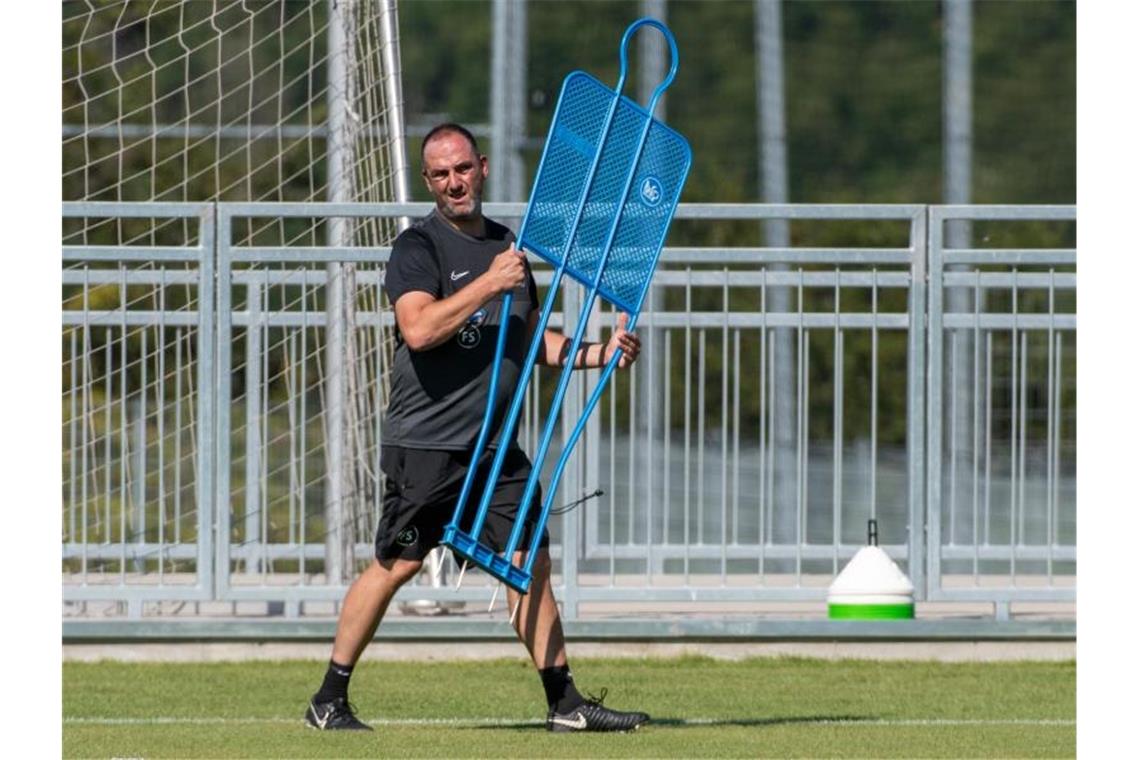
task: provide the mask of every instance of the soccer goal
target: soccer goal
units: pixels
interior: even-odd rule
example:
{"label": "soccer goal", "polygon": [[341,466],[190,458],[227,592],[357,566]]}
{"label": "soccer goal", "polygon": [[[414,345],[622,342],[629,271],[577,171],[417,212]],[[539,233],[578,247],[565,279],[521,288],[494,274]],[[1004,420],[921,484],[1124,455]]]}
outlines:
{"label": "soccer goal", "polygon": [[[376,202],[408,200],[395,0],[314,2],[224,0],[180,2],[66,0],[62,12],[63,107],[62,120],[64,273],[63,298],[63,531],[65,582],[79,584],[146,582],[172,586],[200,579],[202,559],[193,545],[199,542],[203,473],[213,458],[205,448],[199,401],[202,385],[216,380],[200,370],[209,341],[192,316],[215,305],[202,302],[196,263],[158,254],[199,245],[200,226],[194,217],[168,213],[177,204],[224,202]],[[218,494],[229,512],[228,554],[222,572],[262,577],[269,572],[322,572],[334,584],[351,577],[357,543],[370,541],[380,501],[378,416],[386,402],[392,338],[385,319],[353,320],[358,313],[380,314],[385,306],[377,265],[260,262],[235,266],[232,284],[232,394],[226,399],[233,421],[227,493]],[[399,231],[398,219],[376,217],[345,219],[252,216],[233,222],[232,246],[386,246]],[[153,217],[127,216],[106,203],[156,203]],[[323,558],[306,554],[324,538]]]}

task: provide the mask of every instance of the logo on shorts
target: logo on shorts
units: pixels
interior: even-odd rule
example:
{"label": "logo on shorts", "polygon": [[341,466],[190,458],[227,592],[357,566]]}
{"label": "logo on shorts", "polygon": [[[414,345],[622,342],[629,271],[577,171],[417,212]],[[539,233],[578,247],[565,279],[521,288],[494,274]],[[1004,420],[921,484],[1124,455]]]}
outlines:
{"label": "logo on shorts", "polygon": [[406,547],[415,545],[418,540],[418,530],[414,525],[399,532],[396,537],[396,543]]}
{"label": "logo on shorts", "polygon": [[468,349],[472,349],[479,345],[481,338],[481,333],[479,328],[486,320],[488,312],[486,308],[481,308],[469,317],[466,324],[457,335],[457,341],[461,347]]}
{"label": "logo on shorts", "polygon": [[645,204],[650,207],[654,207],[658,205],[662,199],[664,194],[662,186],[660,182],[656,177],[648,176],[642,182],[639,189],[640,197]]}

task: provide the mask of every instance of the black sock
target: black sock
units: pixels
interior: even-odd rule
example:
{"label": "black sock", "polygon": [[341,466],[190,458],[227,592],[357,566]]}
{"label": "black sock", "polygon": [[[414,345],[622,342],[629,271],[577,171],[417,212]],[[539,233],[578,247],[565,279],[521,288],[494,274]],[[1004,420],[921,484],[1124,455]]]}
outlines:
{"label": "black sock", "polygon": [[572,674],[568,665],[563,665],[543,669],[539,671],[549,708],[560,713],[565,713],[580,705],[585,701],[574,686]]}
{"label": "black sock", "polygon": [[347,692],[350,678],[353,670],[353,666],[340,665],[331,659],[319,691],[313,696],[313,701],[319,703],[328,702],[338,698],[347,699]]}

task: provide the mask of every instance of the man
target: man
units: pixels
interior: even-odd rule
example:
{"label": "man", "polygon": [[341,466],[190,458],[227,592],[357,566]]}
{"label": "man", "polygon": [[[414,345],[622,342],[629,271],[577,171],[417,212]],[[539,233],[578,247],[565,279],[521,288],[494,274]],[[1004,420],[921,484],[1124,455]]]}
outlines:
{"label": "man", "polygon": [[[424,557],[438,543],[451,516],[468,467],[477,466],[476,494],[486,481],[495,446],[509,446],[480,540],[500,551],[504,550],[532,464],[514,440],[499,441],[499,431],[538,318],[537,289],[523,253],[516,250],[512,231],[482,215],[481,199],[489,165],[469,131],[451,122],[434,127],[424,139],[421,154],[424,180],[435,201],[436,210],[396,238],[384,282],[398,327],[381,465],[387,477],[383,516],[376,535],[376,557],[345,595],[326,678],[306,709],[306,723],[318,729],[369,729],[355,716],[347,698],[348,678],[397,589],[419,573]],[[533,569],[531,591],[520,600],[514,591],[507,592],[510,605],[521,604],[513,624],[537,668],[548,701],[547,728],[552,731],[629,731],[650,720],[643,712],[616,712],[594,699],[584,699],[575,687],[566,658],[562,626],[550,583],[549,535],[544,531]],[[625,330],[627,315],[622,314],[610,340],[604,344],[583,344],[572,361],[575,367],[602,367],[620,348],[622,369],[635,362],[640,349],[638,336]],[[490,446],[478,463],[470,462],[486,404],[498,330],[505,322],[510,326],[498,384],[495,424]],[[539,355],[541,364],[561,368],[569,359],[570,338],[546,329]],[[542,497],[535,496],[522,546],[528,546]],[[502,295],[514,292],[510,315],[500,314]],[[521,550],[512,559],[518,566],[526,556]]]}

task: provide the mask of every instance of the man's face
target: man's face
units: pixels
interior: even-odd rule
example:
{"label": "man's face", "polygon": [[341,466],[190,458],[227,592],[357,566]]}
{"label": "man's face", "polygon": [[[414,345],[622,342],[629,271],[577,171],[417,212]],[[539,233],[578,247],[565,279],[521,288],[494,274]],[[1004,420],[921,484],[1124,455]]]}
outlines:
{"label": "man's face", "polygon": [[424,148],[423,163],[423,176],[439,210],[448,220],[463,221],[478,218],[481,214],[481,202],[484,183],[488,170],[486,158],[478,155],[463,135],[452,132],[444,132],[431,140]]}

